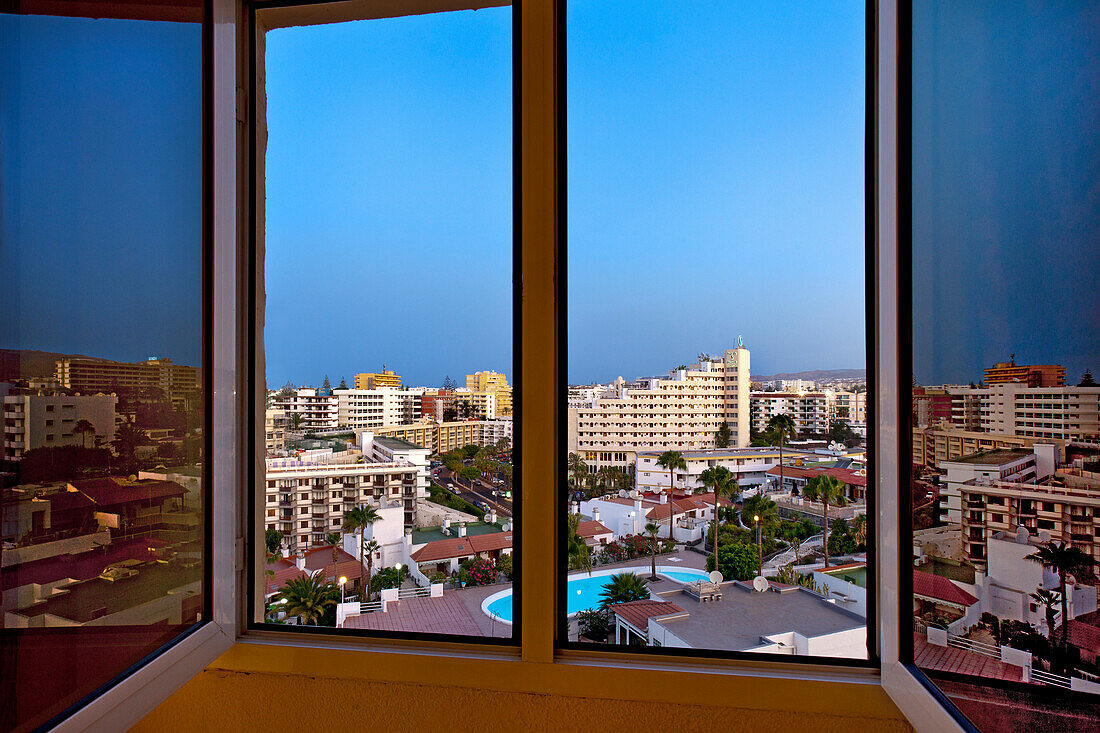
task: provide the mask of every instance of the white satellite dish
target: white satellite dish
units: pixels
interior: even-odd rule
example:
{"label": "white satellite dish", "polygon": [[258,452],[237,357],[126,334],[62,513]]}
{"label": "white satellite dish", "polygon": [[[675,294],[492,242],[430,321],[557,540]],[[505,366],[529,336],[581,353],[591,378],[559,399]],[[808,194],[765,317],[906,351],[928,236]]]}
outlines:
{"label": "white satellite dish", "polygon": [[621,498],[627,498],[629,497],[629,493],[624,489],[623,489],[618,492],[618,496]]}
{"label": "white satellite dish", "polygon": [[756,576],[753,581],[753,587],[756,592],[764,592],[768,590],[770,586],[769,582],[764,576]]}
{"label": "white satellite dish", "polygon": [[630,498],[638,498],[639,494],[637,490],[631,490],[628,494]]}
{"label": "white satellite dish", "polygon": [[712,583],[717,583],[715,584],[722,583],[723,577],[720,571],[716,570],[710,572],[708,576],[708,580]]}

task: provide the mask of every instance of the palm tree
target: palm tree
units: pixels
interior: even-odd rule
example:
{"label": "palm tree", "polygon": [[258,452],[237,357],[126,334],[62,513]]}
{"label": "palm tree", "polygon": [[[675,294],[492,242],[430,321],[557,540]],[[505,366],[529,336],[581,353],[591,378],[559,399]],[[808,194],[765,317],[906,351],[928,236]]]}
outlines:
{"label": "palm tree", "polygon": [[86,439],[88,434],[95,435],[97,431],[90,421],[82,419],[76,422],[72,430],[74,434],[80,433],[82,440],[82,448],[86,448]]}
{"label": "palm tree", "polygon": [[714,506],[712,519],[714,554],[717,561],[719,528],[718,505],[720,497],[730,498],[738,492],[738,479],[727,467],[717,465],[706,469],[700,474],[700,483],[714,493]]}
{"label": "palm tree", "polygon": [[339,597],[339,591],[335,584],[326,581],[323,577],[323,571],[318,571],[306,577],[299,577],[288,580],[285,586],[278,591],[274,599],[288,615],[300,617],[303,623],[317,625],[328,607],[337,604]]}
{"label": "palm tree", "polygon": [[867,531],[868,523],[866,514],[860,514],[854,518],[852,525],[852,533],[857,545],[862,545],[866,546],[867,538]]}
{"label": "palm tree", "polygon": [[657,461],[657,465],[661,466],[669,470],[670,474],[670,480],[669,499],[668,503],[669,509],[669,538],[673,539],[673,485],[676,469],[686,471],[688,468],[681,452],[669,450],[661,454]]}
{"label": "palm tree", "polygon": [[342,537],[340,533],[336,532],[330,532],[325,537],[323,544],[330,546],[332,550],[333,568],[333,576],[334,582],[338,577],[337,567],[338,563],[338,550],[342,543]]}
{"label": "palm tree", "polygon": [[823,517],[825,530],[823,535],[824,561],[824,567],[828,569],[828,550],[829,528],[828,508],[830,504],[840,507],[847,505],[847,499],[845,491],[845,485],[832,475],[822,474],[810,479],[804,489],[803,496],[813,501],[820,501],[823,506]]}
{"label": "palm tree", "polygon": [[1029,594],[1038,604],[1044,606],[1045,613],[1044,613],[1048,629],[1050,640],[1052,643],[1055,630],[1055,607],[1059,600],[1059,593],[1045,589],[1041,589]]}
{"label": "palm tree", "polygon": [[591,550],[583,538],[578,534],[579,524],[581,520],[581,514],[569,514],[567,522],[567,555],[569,559],[569,565],[571,569],[583,569],[591,573],[592,569]]}
{"label": "palm tree", "polygon": [[650,535],[651,551],[651,573],[650,580],[654,581],[658,579],[656,573],[655,559],[657,543],[657,535],[661,527],[656,522],[650,522],[645,525],[645,532]]}
{"label": "palm tree", "polygon": [[779,488],[782,492],[784,484],[783,463],[783,449],[785,440],[797,435],[797,431],[795,421],[791,415],[784,413],[772,417],[767,424],[767,428],[779,443]]}
{"label": "palm tree", "polygon": [[742,522],[747,518],[758,517],[760,526],[769,528],[767,533],[771,536],[771,528],[779,518],[775,502],[762,494],[757,494],[743,501],[742,508]]}
{"label": "palm tree", "polygon": [[601,598],[600,607],[605,608],[612,605],[650,598],[647,580],[629,571],[611,575],[610,581],[603,586],[603,590],[600,594]]}
{"label": "palm tree", "polygon": [[292,412],[290,416],[291,424],[293,431],[298,431],[305,420],[305,414],[301,412]]}
{"label": "palm tree", "polygon": [[365,554],[367,565],[367,584],[364,589],[363,600],[369,600],[371,589],[371,580],[373,573],[373,555],[381,549],[381,545],[375,540],[371,539],[364,547],[363,551]]}
{"label": "palm tree", "polygon": [[584,488],[584,483],[588,473],[588,465],[578,453],[570,452],[567,458],[567,471],[573,479],[577,488]]}
{"label": "palm tree", "polygon": [[[358,532],[360,536],[360,546],[361,550],[360,563],[360,588],[367,590],[370,577],[364,578],[364,563],[367,559],[365,552],[366,548],[365,531],[381,518],[377,511],[369,505],[357,505],[352,509],[344,512],[342,528],[344,532]],[[363,601],[369,600],[364,595]]]}
{"label": "palm tree", "polygon": [[1051,541],[1046,543],[1026,558],[1039,561],[1044,567],[1050,567],[1058,574],[1061,611],[1062,612],[1061,635],[1062,659],[1066,660],[1068,653],[1068,629],[1067,576],[1078,571],[1091,569],[1095,562],[1093,558],[1078,548],[1065,543]]}
{"label": "palm tree", "polygon": [[125,460],[132,461],[136,452],[136,447],[149,444],[150,440],[144,431],[138,428],[131,422],[125,422],[118,427],[115,438],[111,442],[119,456]]}

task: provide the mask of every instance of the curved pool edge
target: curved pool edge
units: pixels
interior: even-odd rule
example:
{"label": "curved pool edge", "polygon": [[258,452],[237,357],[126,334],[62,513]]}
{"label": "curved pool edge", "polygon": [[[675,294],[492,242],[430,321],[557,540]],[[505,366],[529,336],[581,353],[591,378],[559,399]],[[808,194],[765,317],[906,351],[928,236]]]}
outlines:
{"label": "curved pool edge", "polygon": [[[637,574],[651,571],[651,566],[631,566],[629,567],[609,568],[601,570],[594,570],[590,572],[578,571],[567,576],[567,583],[570,578],[579,577],[603,577],[626,572]],[[492,620],[509,625],[513,624],[512,620],[503,618],[489,610],[490,605],[501,599],[512,595],[514,588],[507,588],[487,596],[481,603],[481,611]],[[695,571],[703,574],[702,577],[706,577],[705,571],[689,567],[657,565],[657,575],[663,575],[667,580],[684,585],[689,581],[683,581],[666,574],[672,572],[690,572]],[[573,618],[579,611],[567,615],[567,618]]]}

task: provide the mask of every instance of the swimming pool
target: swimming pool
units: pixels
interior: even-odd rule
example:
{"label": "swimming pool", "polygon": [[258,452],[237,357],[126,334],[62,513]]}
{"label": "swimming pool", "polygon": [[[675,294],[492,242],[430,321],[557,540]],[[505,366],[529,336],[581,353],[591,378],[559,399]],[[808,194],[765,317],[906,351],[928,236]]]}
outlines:
{"label": "swimming pool", "polygon": [[[631,572],[648,578],[650,566],[631,566],[633,567],[598,570],[594,571],[591,575],[585,572],[569,576],[567,583],[567,612],[570,617],[583,610],[597,608],[601,602],[600,594],[610,575],[626,572]],[[507,589],[486,597],[481,606],[483,612],[494,620],[512,624],[512,589]],[[708,574],[704,571],[687,568],[664,566],[657,566],[658,575],[683,583],[707,578]]]}

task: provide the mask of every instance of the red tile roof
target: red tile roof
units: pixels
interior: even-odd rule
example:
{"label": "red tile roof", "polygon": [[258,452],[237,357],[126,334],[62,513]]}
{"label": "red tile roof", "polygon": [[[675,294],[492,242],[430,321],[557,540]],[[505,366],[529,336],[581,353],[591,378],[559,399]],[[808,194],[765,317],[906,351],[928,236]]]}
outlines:
{"label": "red tile roof", "polygon": [[[783,474],[785,478],[800,478],[808,480],[820,475],[832,475],[846,485],[867,486],[867,477],[850,469],[836,468],[806,468],[784,465]],[[775,466],[767,471],[767,475],[779,476],[779,467]]]}
{"label": "red tile roof", "polygon": [[[675,508],[675,516],[689,511],[713,509],[714,492],[708,492],[680,499],[676,499],[669,503],[656,505],[646,513],[646,517],[652,519],[668,519],[670,512],[670,505]],[[732,502],[724,498],[719,498],[719,506],[732,506]]]}
{"label": "red tile roof", "polygon": [[579,523],[577,531],[577,535],[581,537],[594,537],[598,535],[610,534],[613,532],[600,522],[593,520],[586,520]]}
{"label": "red tile roof", "polygon": [[416,551],[410,556],[414,562],[425,562],[471,556],[484,552],[512,548],[513,532],[502,532],[432,541]]}
{"label": "red tile roof", "polygon": [[609,606],[610,610],[617,616],[641,631],[647,631],[650,618],[666,616],[678,613],[683,613],[684,609],[671,602],[644,599]]}
{"label": "red tile roof", "polygon": [[306,551],[304,561],[305,571],[298,569],[294,558],[280,558],[274,562],[267,564],[266,569],[275,571],[275,576],[266,576],[267,593],[271,593],[285,585],[288,580],[299,577],[303,577],[319,570],[323,571],[323,577],[334,580],[342,576],[349,578],[349,583],[359,578],[361,565],[356,557],[341,549],[337,549],[338,559],[335,576],[332,571],[332,549],[328,547],[319,547]]}
{"label": "red tile roof", "polygon": [[1068,630],[1068,639],[1069,643],[1081,649],[1096,653],[1100,652],[1100,612],[1093,611],[1070,620]]}
{"label": "red tile roof", "polygon": [[943,602],[964,607],[968,607],[978,603],[978,599],[946,578],[926,572],[915,570],[913,574],[913,589],[914,595],[923,597],[930,600]]}

